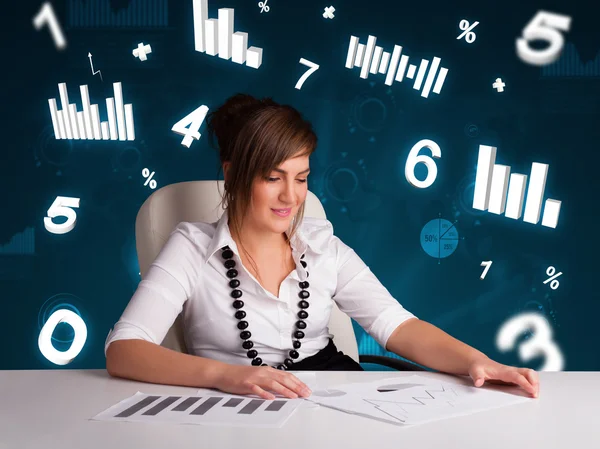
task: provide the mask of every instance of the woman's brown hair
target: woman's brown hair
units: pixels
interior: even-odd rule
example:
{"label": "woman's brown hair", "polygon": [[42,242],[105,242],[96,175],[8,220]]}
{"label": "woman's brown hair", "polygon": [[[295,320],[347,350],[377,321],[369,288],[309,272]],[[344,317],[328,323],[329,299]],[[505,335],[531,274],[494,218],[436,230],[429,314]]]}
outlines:
{"label": "woman's brown hair", "polygon": [[[207,125],[209,142],[214,148],[217,141],[221,168],[224,162],[230,162],[221,205],[229,215],[229,226],[238,237],[242,228],[244,219],[250,207],[253,183],[258,179],[268,177],[273,170],[290,158],[313,154],[317,144],[317,138],[310,122],[306,121],[296,109],[288,105],[279,104],[268,97],[258,99],[250,95],[238,93],[229,98],[219,107],[207,114]],[[286,244],[290,241],[301,223],[304,216],[305,205],[303,202],[294,218],[291,229],[286,239]],[[249,257],[257,273],[255,262],[242,245],[242,249]]]}

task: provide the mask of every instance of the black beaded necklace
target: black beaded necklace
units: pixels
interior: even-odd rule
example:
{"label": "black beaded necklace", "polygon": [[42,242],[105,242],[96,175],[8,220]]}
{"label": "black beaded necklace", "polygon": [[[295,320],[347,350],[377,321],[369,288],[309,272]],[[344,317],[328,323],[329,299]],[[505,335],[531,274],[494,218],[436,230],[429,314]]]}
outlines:
{"label": "black beaded necklace", "polygon": [[[243,319],[246,317],[246,312],[242,310],[244,302],[238,298],[241,298],[243,294],[242,290],[238,289],[240,282],[237,278],[239,272],[235,269],[236,263],[233,259],[234,252],[227,246],[223,246],[221,255],[225,260],[224,265],[228,270],[225,274],[230,278],[229,285],[233,290],[229,295],[234,298],[233,307],[237,310],[234,316],[239,320],[237,327],[241,330],[240,337],[243,341],[242,346],[247,352],[247,357],[253,359],[251,363],[254,366],[268,366],[258,355],[257,351],[253,349],[254,343],[250,340],[251,332],[247,330],[249,323]],[[306,309],[310,306],[306,299],[311,295],[306,289],[310,286],[308,281],[299,281],[300,292],[297,294],[301,299],[298,305],[301,309],[297,315],[300,319],[295,323],[297,330],[292,334],[296,339],[293,343],[293,349],[289,351],[289,357],[284,360],[284,362],[272,367],[281,370],[285,370],[291,368],[294,362],[299,356],[298,350],[301,346],[300,340],[306,335],[301,331],[307,327],[305,320],[308,316]],[[300,260],[302,265],[305,269],[307,265],[304,260]],[[301,259],[305,258],[303,253]]]}

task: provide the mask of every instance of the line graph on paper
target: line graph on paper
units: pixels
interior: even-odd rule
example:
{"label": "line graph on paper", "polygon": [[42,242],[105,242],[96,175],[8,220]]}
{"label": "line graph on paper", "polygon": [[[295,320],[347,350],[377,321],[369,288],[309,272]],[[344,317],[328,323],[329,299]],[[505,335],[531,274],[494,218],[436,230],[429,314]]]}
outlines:
{"label": "line graph on paper", "polygon": [[315,391],[308,400],[334,409],[397,425],[413,425],[456,416],[468,414],[529,400],[518,395],[509,395],[501,392],[488,390],[436,380],[422,376],[413,375],[408,377],[384,379],[365,384],[361,383],[338,385],[334,388]]}
{"label": "line graph on paper", "polygon": [[211,396],[154,395],[137,392],[136,394],[111,407],[92,419],[106,421],[135,421],[159,423],[224,425],[262,427],[281,427],[298,406],[302,403],[302,399],[284,399],[266,400],[243,396],[229,395]]}

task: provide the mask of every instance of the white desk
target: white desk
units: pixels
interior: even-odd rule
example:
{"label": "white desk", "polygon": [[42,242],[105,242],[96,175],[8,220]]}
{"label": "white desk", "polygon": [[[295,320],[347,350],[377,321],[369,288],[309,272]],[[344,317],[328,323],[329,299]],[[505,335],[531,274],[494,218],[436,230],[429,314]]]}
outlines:
{"label": "white desk", "polygon": [[[530,402],[411,427],[400,427],[322,407],[298,409],[281,429],[252,429],[189,425],[89,421],[88,419],[138,391],[145,393],[195,395],[198,389],[144,383],[110,377],[105,370],[73,370],[57,369],[0,371],[0,449],[178,449],[183,448],[206,449],[263,449],[267,448],[290,449],[369,449],[373,448],[416,449],[428,448],[489,449],[509,449],[528,448],[559,449],[600,448],[600,372],[540,372],[540,397]],[[332,384],[415,374],[411,372],[317,372],[318,387],[326,387]],[[419,375],[438,377],[450,382],[463,383],[468,379],[419,371]]]}

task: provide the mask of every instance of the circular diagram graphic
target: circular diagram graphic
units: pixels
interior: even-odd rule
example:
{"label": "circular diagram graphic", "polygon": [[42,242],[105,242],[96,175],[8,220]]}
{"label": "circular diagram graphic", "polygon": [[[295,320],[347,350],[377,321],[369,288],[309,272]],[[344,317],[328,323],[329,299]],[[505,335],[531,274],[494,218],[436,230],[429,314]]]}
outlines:
{"label": "circular diagram graphic", "polygon": [[456,222],[454,224],[447,220],[441,218],[437,218],[428,222],[423,228],[420,235],[421,246],[426,253],[432,257],[440,259],[447,257],[454,253],[458,245],[459,239],[458,231],[455,226]]}

